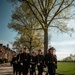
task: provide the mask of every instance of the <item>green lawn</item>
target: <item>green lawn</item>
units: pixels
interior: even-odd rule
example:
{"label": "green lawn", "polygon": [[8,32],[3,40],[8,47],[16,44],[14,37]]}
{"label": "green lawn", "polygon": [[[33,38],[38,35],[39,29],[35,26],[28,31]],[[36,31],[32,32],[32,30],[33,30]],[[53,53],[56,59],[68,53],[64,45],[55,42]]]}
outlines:
{"label": "green lawn", "polygon": [[61,73],[69,75],[75,75],[75,62],[58,62],[58,64],[57,73]]}

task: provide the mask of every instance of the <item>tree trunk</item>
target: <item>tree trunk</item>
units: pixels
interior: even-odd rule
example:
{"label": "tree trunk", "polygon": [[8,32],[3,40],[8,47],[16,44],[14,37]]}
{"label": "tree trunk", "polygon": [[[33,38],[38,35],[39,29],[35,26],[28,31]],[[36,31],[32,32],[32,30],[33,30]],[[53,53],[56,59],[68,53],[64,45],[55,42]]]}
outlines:
{"label": "tree trunk", "polygon": [[30,38],[30,45],[29,52],[31,55],[32,49],[32,38]]}
{"label": "tree trunk", "polygon": [[45,29],[44,30],[44,54],[48,53],[47,52],[48,46],[48,28],[47,28]]}
{"label": "tree trunk", "polygon": [[30,46],[29,51],[30,55],[32,51],[32,46]]}

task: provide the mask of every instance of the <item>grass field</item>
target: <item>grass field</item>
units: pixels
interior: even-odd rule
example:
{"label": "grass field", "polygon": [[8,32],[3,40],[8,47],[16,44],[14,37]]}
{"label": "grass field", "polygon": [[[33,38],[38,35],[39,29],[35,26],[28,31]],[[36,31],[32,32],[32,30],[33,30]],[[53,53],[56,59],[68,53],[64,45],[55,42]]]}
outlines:
{"label": "grass field", "polygon": [[58,62],[58,64],[57,73],[61,73],[69,75],[75,75],[75,62]]}

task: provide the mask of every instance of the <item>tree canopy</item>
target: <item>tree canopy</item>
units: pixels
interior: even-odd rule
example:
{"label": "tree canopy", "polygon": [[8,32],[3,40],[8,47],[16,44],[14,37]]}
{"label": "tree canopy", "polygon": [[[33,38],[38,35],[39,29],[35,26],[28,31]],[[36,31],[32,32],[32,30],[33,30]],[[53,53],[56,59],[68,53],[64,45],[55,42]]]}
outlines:
{"label": "tree canopy", "polygon": [[[43,33],[41,34],[39,29],[39,31],[36,29],[40,27],[38,24],[39,24],[35,18],[34,19],[34,15],[31,14],[33,13],[26,13],[30,11],[28,9],[25,9],[24,11],[22,7],[24,6],[20,6],[19,8],[15,8],[17,9],[13,12],[12,17],[12,19],[10,23],[9,22],[8,27],[13,29],[17,31],[19,35],[19,36],[16,37],[16,40],[13,45],[15,47],[13,48],[22,49],[25,45],[29,50],[30,52],[35,49],[42,48],[43,48]],[[32,15],[32,17],[28,17],[31,15]],[[41,31],[42,33],[43,31],[41,29]]]}
{"label": "tree canopy", "polygon": [[[39,23],[40,25],[40,29],[43,29],[44,33],[44,53],[47,53],[48,45],[48,30],[50,27],[50,31],[52,31],[52,28],[56,29],[62,32],[65,32],[66,33],[70,31],[74,31],[74,29],[72,28],[68,28],[67,23],[66,24],[65,20],[70,19],[74,18],[73,17],[70,11],[71,8],[74,8],[75,4],[75,0],[18,0],[18,2],[21,1],[21,5],[24,5],[23,10],[24,10],[28,9],[29,11],[25,14],[28,14],[30,10],[30,14],[31,12]],[[29,16],[29,17],[33,17],[31,16],[33,15]]]}

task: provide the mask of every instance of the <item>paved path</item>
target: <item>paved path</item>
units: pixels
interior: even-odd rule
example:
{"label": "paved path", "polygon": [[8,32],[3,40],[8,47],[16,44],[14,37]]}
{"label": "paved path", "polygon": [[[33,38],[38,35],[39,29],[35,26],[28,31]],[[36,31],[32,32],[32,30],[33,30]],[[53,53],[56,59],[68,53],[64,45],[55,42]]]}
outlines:
{"label": "paved path", "polygon": [[[0,75],[13,75],[12,71],[13,72],[12,66],[9,65],[9,63],[4,64],[0,65]],[[37,70],[36,73],[37,74],[38,74]],[[45,75],[45,73],[42,74]],[[29,73],[28,75],[30,75]]]}
{"label": "paved path", "polygon": [[[2,66],[1,68],[0,66],[0,75],[13,75],[12,71],[12,67],[6,67]],[[45,73],[42,74],[45,75]],[[28,75],[30,75],[29,73]],[[37,71],[36,72],[37,74]]]}
{"label": "paved path", "polygon": [[7,67],[1,66],[0,69],[0,75],[13,75],[12,72],[12,67]]}
{"label": "paved path", "polygon": [[[13,75],[13,74],[12,71],[13,73],[12,65],[11,67],[9,63],[5,63],[5,64],[0,65],[0,75]],[[63,74],[55,74],[58,75],[65,75]],[[39,73],[37,72],[36,70],[36,75]],[[43,75],[45,75],[45,72],[43,72]],[[30,75],[29,73],[28,75]]]}
{"label": "paved path", "polygon": [[[12,71],[13,71],[11,66],[5,67],[6,66],[1,66],[0,69],[0,75],[13,75]],[[38,72],[36,70],[36,75],[38,75]],[[55,74],[58,75],[64,75],[62,74]],[[43,75],[45,75],[45,72],[43,72]],[[28,75],[30,75],[29,73]]]}

